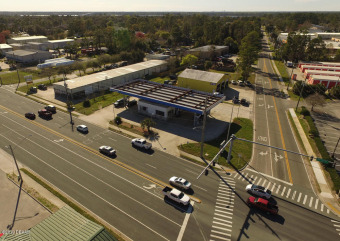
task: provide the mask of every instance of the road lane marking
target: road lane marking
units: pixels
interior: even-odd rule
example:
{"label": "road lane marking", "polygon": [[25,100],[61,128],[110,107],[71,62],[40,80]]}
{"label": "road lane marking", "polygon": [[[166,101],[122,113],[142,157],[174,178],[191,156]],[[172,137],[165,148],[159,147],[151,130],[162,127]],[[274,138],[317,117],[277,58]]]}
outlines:
{"label": "road lane marking", "polygon": [[232,225],[220,222],[214,221],[213,222],[213,223],[218,224],[223,226],[230,227],[231,229]]}
{"label": "road lane marking", "polygon": [[297,202],[300,202],[300,200],[302,193],[300,192],[298,197]]}
{"label": "road lane marking", "polygon": [[109,137],[109,139],[116,142],[118,140],[112,139],[114,138]]}
{"label": "road lane marking", "polygon": [[208,191],[205,189],[195,185],[195,188],[198,188],[204,191]]}
{"label": "road lane marking", "polygon": [[262,176],[267,177],[273,179],[282,183],[284,183],[290,186],[294,185],[291,183],[280,179],[272,176],[273,175],[270,175],[263,173],[260,172],[252,169],[247,169],[247,171],[255,172],[256,173]]}
{"label": "road lane marking", "polygon": [[286,198],[288,198],[291,191],[291,189],[289,188],[287,193]]}
{"label": "road lane marking", "polygon": [[305,205],[307,199],[307,195],[306,194],[303,201],[303,205]]}
{"label": "road lane marking", "polygon": [[185,170],[193,174],[197,175],[197,172],[193,172],[193,171],[187,169]]}
{"label": "road lane marking", "polygon": [[281,194],[281,196],[283,196],[286,189],[285,185]]}
{"label": "road lane marking", "polygon": [[215,235],[211,235],[213,234],[209,235],[214,238],[216,238],[227,241],[230,241],[230,239],[222,237]]}
{"label": "road lane marking", "polygon": [[194,203],[193,201],[190,202],[191,206],[190,204],[189,209],[187,212],[183,221],[183,223],[180,230],[179,234],[177,238],[177,241],[181,241],[183,237],[184,233],[185,230],[188,223],[189,218],[192,212]]}
{"label": "road lane marking", "polygon": [[313,198],[312,196],[310,199],[309,207],[311,207],[312,206]]}
{"label": "road lane marking", "polygon": [[[163,238],[163,239],[167,240],[169,240],[151,228],[146,225],[142,222],[135,218],[134,217],[110,202],[81,184],[75,180],[57,169],[51,165],[47,163],[37,156],[18,145],[15,145],[19,148],[23,150],[31,155],[41,162],[48,166],[60,174],[73,182],[87,191],[101,200],[114,208],[127,216],[138,223],[151,231],[156,234]],[[2,136],[9,141],[12,142],[11,140],[1,134],[0,135]],[[167,219],[172,222],[176,224],[175,222],[165,217]],[[155,211],[153,210],[151,209],[151,211]],[[124,194],[127,196],[129,195]],[[13,144],[15,144],[14,141]]]}
{"label": "road lane marking", "polygon": [[[328,202],[327,204],[333,211],[339,215],[340,213],[332,204]],[[327,213],[329,213],[329,209],[327,209]]]}
{"label": "road lane marking", "polygon": [[278,185],[276,192],[277,195],[280,189],[281,185]]}
{"label": "road lane marking", "polygon": [[155,169],[157,169],[157,168],[147,163],[145,164]]}
{"label": "road lane marking", "polygon": [[296,191],[297,190],[295,190],[292,196],[292,200],[294,200],[295,199]]}
{"label": "road lane marking", "polygon": [[315,205],[315,209],[317,209],[318,204],[319,200],[320,199],[316,199]]}

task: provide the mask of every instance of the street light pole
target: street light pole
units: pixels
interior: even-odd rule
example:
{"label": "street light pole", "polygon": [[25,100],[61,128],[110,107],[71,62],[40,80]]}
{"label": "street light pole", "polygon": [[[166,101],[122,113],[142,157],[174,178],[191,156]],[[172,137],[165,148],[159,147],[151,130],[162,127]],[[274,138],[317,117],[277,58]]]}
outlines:
{"label": "street light pole", "polygon": [[289,90],[289,86],[291,82],[294,68],[294,64],[293,62],[292,70],[289,81],[287,88],[287,92]]}
{"label": "street light pole", "polygon": [[201,148],[200,155],[202,159],[203,157],[204,140],[205,129],[206,123],[206,111],[207,101],[207,97],[205,100],[204,108],[204,112],[203,125],[201,139]]}
{"label": "street light pole", "polygon": [[336,145],[332,154],[332,158],[334,158],[334,155],[340,140],[340,136],[339,138]]}
{"label": "street light pole", "polygon": [[303,90],[303,89],[305,85],[304,81],[302,84],[302,86],[299,97],[296,107],[295,111],[297,111],[297,110],[300,100]]}

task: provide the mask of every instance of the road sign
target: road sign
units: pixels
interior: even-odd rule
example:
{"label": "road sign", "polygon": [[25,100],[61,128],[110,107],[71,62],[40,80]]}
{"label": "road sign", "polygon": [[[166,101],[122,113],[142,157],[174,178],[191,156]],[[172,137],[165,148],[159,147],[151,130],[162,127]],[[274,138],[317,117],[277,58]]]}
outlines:
{"label": "road sign", "polygon": [[324,159],[318,158],[316,158],[316,160],[324,164],[328,164],[329,162],[329,161]]}
{"label": "road sign", "polygon": [[32,76],[33,75],[27,75],[25,76],[24,77],[24,78],[27,84],[33,83]]}

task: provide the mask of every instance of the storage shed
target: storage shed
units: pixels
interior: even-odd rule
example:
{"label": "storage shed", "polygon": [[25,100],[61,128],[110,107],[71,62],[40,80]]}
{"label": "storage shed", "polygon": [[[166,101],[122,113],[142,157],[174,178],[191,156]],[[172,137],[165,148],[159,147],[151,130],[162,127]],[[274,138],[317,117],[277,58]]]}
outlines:
{"label": "storage shed", "polygon": [[340,76],[331,76],[315,75],[311,75],[308,80],[308,84],[314,85],[319,84],[319,83],[324,85],[327,89],[330,89],[335,86],[340,85]]}
{"label": "storage shed", "polygon": [[178,77],[178,81],[177,83],[179,87],[182,87],[197,90],[206,92],[210,93],[219,92],[224,89],[226,85],[228,80],[226,75],[220,73],[216,73],[198,70],[190,69],[185,69]]}
{"label": "storage shed", "polygon": [[192,54],[200,57],[201,58],[207,59],[213,57],[212,55],[211,57],[212,53],[215,57],[223,55],[229,52],[229,48],[230,47],[226,46],[207,45],[200,47],[191,49],[187,51],[186,50],[186,54]]}

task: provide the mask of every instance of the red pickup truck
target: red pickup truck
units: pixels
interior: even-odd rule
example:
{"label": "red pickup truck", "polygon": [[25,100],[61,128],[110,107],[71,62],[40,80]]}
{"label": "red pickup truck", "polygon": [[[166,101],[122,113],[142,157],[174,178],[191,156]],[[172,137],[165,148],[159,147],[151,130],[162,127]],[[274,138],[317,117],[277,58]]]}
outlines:
{"label": "red pickup truck", "polygon": [[272,204],[267,200],[261,198],[257,198],[252,196],[248,198],[247,203],[249,206],[254,207],[255,207],[264,211],[267,213],[270,213],[275,215],[278,214],[278,208],[276,205]]}
{"label": "red pickup truck", "polygon": [[52,118],[52,112],[45,110],[47,109],[41,109],[43,110],[39,110],[38,113],[40,117],[49,119]]}

